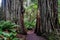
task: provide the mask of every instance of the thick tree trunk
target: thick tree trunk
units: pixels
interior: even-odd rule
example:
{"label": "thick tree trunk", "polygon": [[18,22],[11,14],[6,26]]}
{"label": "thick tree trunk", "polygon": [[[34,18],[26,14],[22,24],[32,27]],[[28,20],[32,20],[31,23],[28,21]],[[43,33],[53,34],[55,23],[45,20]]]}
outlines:
{"label": "thick tree trunk", "polygon": [[19,0],[20,4],[21,4],[20,11],[20,24],[22,32],[22,34],[26,35],[27,34],[24,24],[24,13],[25,11],[23,5],[23,0]]}
{"label": "thick tree trunk", "polygon": [[[46,0],[38,0],[38,4],[39,16],[40,16],[38,20],[37,18],[37,25],[36,23],[37,26],[35,27],[39,27],[36,29],[41,31],[37,31],[35,32],[39,35],[42,35],[40,34],[46,32],[46,16],[45,18],[46,14]],[[38,16],[37,17],[38,19]],[[39,21],[39,20],[40,20],[41,21]],[[38,24],[39,23],[39,26]]]}
{"label": "thick tree trunk", "polygon": [[24,23],[24,9],[23,4],[23,0],[6,0],[6,20],[10,20],[14,22],[20,26],[20,30],[21,30],[23,34],[27,34],[25,30]]}
{"label": "thick tree trunk", "polygon": [[10,20],[10,0],[6,0],[6,20]]}
{"label": "thick tree trunk", "polygon": [[[41,33],[44,35],[45,35],[46,33],[49,33],[55,30],[54,29],[58,27],[58,12],[57,11],[59,11],[57,9],[58,8],[58,5],[57,5],[57,0],[38,0],[38,8],[40,12],[40,19],[37,19],[37,24],[36,24],[37,26],[36,26],[36,30],[35,31],[36,31],[36,33],[38,33],[38,35],[41,35]],[[39,17],[37,16],[37,18]],[[38,25],[38,23],[40,24]],[[38,30],[37,32],[36,30]],[[40,21],[39,20],[40,20]],[[39,21],[39,22],[38,21]],[[39,23],[40,22],[40,23]],[[40,26],[39,26],[40,25]],[[40,31],[39,31],[40,30]]]}

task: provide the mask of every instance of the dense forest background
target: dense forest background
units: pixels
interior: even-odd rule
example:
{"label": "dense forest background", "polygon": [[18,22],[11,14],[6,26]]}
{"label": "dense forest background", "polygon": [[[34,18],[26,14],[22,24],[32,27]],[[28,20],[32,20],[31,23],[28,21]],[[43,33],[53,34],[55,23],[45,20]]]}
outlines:
{"label": "dense forest background", "polygon": [[[25,36],[29,34],[29,33],[33,33],[33,36],[35,34],[39,37],[45,38],[49,40],[60,40],[60,0],[2,0],[1,6],[0,9],[0,38],[3,40],[3,39],[6,40],[17,40],[21,39],[22,40],[26,40],[27,37]],[[22,34],[23,38],[20,37]]]}

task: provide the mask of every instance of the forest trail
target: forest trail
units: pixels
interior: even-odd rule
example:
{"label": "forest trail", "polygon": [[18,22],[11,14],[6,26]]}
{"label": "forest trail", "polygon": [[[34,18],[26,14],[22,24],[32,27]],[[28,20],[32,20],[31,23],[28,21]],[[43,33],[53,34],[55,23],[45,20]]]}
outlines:
{"label": "forest trail", "polygon": [[38,36],[34,33],[35,32],[31,30],[27,32],[27,35],[23,35],[19,34],[17,35],[19,39],[20,38],[22,40],[46,40],[44,37]]}
{"label": "forest trail", "polygon": [[46,40],[46,39],[40,36],[38,36],[32,31],[28,31],[27,33],[26,40]]}

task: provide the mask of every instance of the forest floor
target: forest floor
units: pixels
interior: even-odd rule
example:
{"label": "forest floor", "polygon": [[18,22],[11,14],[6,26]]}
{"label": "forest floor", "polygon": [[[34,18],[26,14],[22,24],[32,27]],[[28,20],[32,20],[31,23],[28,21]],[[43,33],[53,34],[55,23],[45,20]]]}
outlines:
{"label": "forest floor", "polygon": [[21,37],[19,38],[22,40],[46,40],[44,37],[38,36],[33,32],[35,31],[29,30],[27,33],[27,35],[17,35]]}

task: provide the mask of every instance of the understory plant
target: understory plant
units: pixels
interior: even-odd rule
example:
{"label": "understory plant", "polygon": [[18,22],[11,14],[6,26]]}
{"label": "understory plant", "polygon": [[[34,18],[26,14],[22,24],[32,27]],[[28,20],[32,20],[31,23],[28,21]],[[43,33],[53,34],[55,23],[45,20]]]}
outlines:
{"label": "understory plant", "polygon": [[17,33],[16,30],[18,26],[19,25],[15,25],[17,24],[10,22],[12,21],[0,21],[0,40],[20,40],[16,37]]}
{"label": "understory plant", "polygon": [[34,22],[36,21],[31,22],[25,21],[25,25],[27,29],[31,29],[34,28],[36,23]]}
{"label": "understory plant", "polygon": [[49,33],[48,38],[48,40],[60,40],[59,37],[59,35],[55,32],[57,31],[52,31],[54,32]]}

